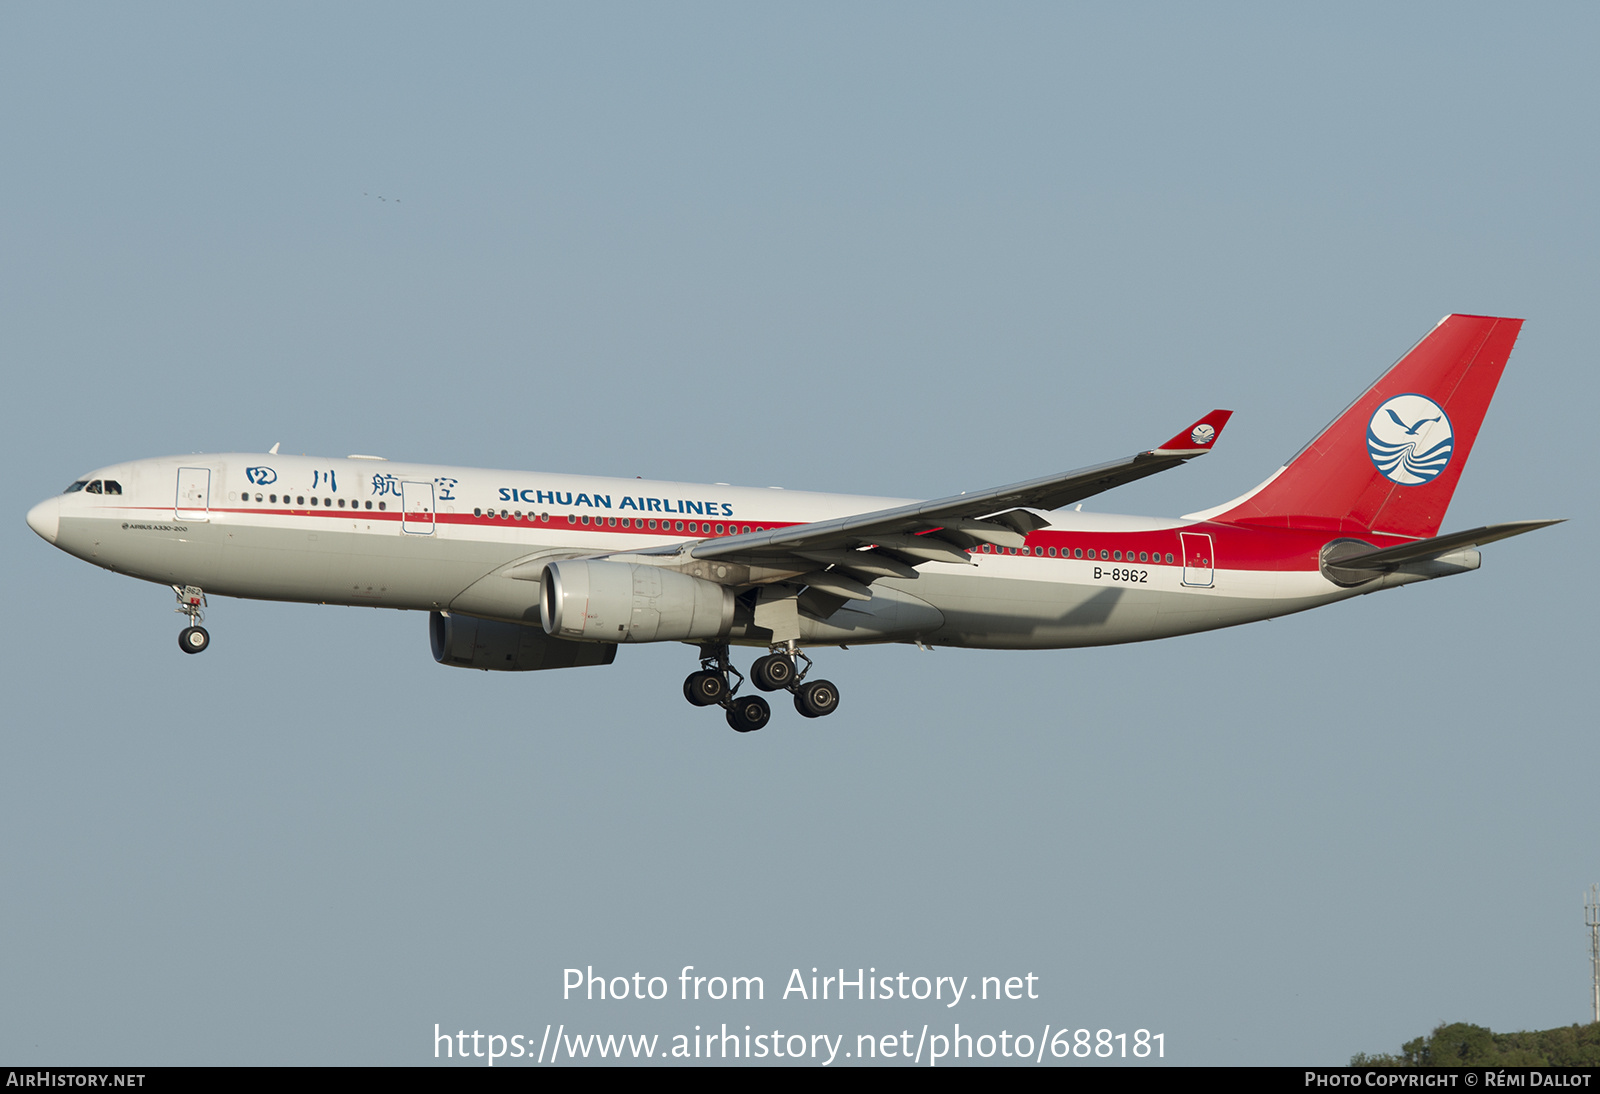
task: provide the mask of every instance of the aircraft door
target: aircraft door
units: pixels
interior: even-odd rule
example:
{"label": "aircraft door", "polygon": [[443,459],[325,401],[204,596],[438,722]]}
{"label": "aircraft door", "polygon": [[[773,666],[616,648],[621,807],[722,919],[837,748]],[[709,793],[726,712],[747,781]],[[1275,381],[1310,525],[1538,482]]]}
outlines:
{"label": "aircraft door", "polygon": [[431,535],[435,529],[435,512],[434,485],[430,482],[403,481],[401,485],[402,495],[402,529],[406,534]]}
{"label": "aircraft door", "polygon": [[1197,533],[1179,533],[1183,552],[1183,568],[1182,585],[1194,587],[1212,587],[1214,583],[1214,562],[1212,538],[1209,534]]}
{"label": "aircraft door", "polygon": [[209,517],[209,487],[211,472],[209,468],[181,467],[177,472],[175,515],[176,521],[197,522],[207,522]]}

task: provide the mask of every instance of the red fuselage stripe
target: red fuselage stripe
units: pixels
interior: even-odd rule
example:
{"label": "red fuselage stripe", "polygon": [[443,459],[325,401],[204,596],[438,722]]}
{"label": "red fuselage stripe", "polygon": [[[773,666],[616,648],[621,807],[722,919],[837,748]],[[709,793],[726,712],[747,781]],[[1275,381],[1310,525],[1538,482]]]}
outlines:
{"label": "red fuselage stripe", "polygon": [[[1212,558],[1219,569],[1267,571],[1313,571],[1319,568],[1321,548],[1333,537],[1330,533],[1254,528],[1208,522],[1160,529],[1123,532],[1080,532],[1051,529],[1029,533],[1024,549],[976,548],[973,553],[1011,557],[1068,558],[1073,550],[1083,550],[1083,561],[1117,561],[1125,564],[1182,566],[1184,555],[1179,533],[1210,535],[1213,543]],[[552,516],[547,520],[470,513],[404,514],[399,510],[252,507],[248,508],[211,508],[208,512],[235,515],[402,521],[473,527],[540,528],[565,532],[585,532],[693,539],[718,538],[711,528],[718,522],[727,529],[723,536],[741,534],[745,529],[770,530],[795,526],[801,522],[761,521],[749,523],[657,520],[658,528],[645,527],[645,518],[592,517],[589,524],[568,516]],[[1360,537],[1381,548],[1407,542],[1406,538],[1371,532]],[[171,507],[123,507],[148,511],[171,512]],[[1099,559],[1101,550],[1119,558]],[[684,532],[665,525],[683,523]],[[691,522],[704,531],[686,531]],[[1151,558],[1147,563],[1139,560],[1140,552]],[[1034,547],[1046,552],[1035,556]]]}

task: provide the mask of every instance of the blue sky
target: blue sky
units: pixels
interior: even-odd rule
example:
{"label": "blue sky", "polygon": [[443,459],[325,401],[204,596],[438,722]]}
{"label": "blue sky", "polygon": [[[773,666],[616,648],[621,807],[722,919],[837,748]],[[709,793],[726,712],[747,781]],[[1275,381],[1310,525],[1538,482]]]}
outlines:
{"label": "blue sky", "polygon": [[[551,1023],[670,1034],[709,1022],[862,1033],[949,1020],[919,1004],[820,1011],[777,999],[751,1008],[561,1002],[563,967],[673,974],[683,965],[765,976],[771,992],[795,966],[1040,976],[1041,998],[969,1017],[981,1027],[1159,1029],[1176,1063],[1339,1063],[1458,1019],[1514,1030],[1586,1020],[1589,974],[1579,895],[1600,873],[1593,835],[1592,586],[1578,571],[1594,505],[1582,444],[1596,400],[1591,321],[1597,293],[1595,13],[1589,6],[883,6],[83,6],[11,5],[0,14],[0,325],[6,345],[5,559],[13,616],[0,659],[11,707],[0,751],[0,1057],[55,1063],[413,1063],[432,1059],[432,1026],[528,1033]],[[179,655],[169,592],[90,568],[44,545],[22,522],[27,508],[92,466],[170,452],[265,449],[910,496],[936,496],[1109,459],[1154,443],[1215,405],[1238,413],[1213,456],[1091,502],[1091,510],[1177,515],[1236,496],[1263,478],[1449,311],[1528,319],[1445,527],[1557,515],[1570,523],[1486,549],[1481,572],[1232,631],[1122,648],[1018,654],[861,648],[821,655],[845,701],[825,723],[782,719],[746,740],[679,698],[686,647],[626,649],[609,670],[483,675],[433,665],[421,616],[219,600],[205,658]]]}

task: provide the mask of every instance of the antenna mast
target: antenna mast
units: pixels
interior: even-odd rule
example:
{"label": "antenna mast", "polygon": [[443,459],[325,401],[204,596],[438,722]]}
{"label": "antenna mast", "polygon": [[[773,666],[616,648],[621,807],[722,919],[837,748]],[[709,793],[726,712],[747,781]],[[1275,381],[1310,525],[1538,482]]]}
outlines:
{"label": "antenna mast", "polygon": [[1592,885],[1585,899],[1586,923],[1590,932],[1592,971],[1593,969],[1593,1020],[1600,1024],[1600,885]]}

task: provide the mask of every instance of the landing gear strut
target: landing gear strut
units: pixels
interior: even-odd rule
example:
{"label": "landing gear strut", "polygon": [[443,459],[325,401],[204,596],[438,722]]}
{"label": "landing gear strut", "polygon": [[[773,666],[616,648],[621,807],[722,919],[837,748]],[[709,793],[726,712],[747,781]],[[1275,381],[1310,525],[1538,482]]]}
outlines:
{"label": "landing gear strut", "polygon": [[738,691],[745,678],[730,662],[728,645],[724,643],[708,643],[701,646],[701,669],[689,675],[684,681],[683,690],[686,700],[697,706],[719,705],[724,708],[729,726],[742,734],[759,730],[770,720],[770,705],[759,696],[738,696]]}
{"label": "landing gear strut", "polygon": [[203,590],[194,586],[172,586],[178,601],[176,612],[187,617],[190,625],[181,630],[178,637],[178,645],[185,653],[196,654],[204,651],[210,646],[209,632],[200,624],[203,618],[203,609],[207,603]]}
{"label": "landing gear strut", "polygon": [[[739,696],[738,691],[745,678],[731,665],[727,643],[708,643],[701,646],[701,670],[687,676],[683,686],[685,698],[696,706],[720,705],[725,709],[728,725],[739,732],[752,732],[766,725],[771,715],[770,705],[760,696]],[[795,709],[807,718],[824,717],[838,708],[839,692],[829,680],[804,681],[812,666],[812,661],[791,642],[757,659],[751,667],[750,681],[760,690],[769,692],[787,690],[793,694]],[[804,663],[804,669],[797,667],[797,660]]]}

